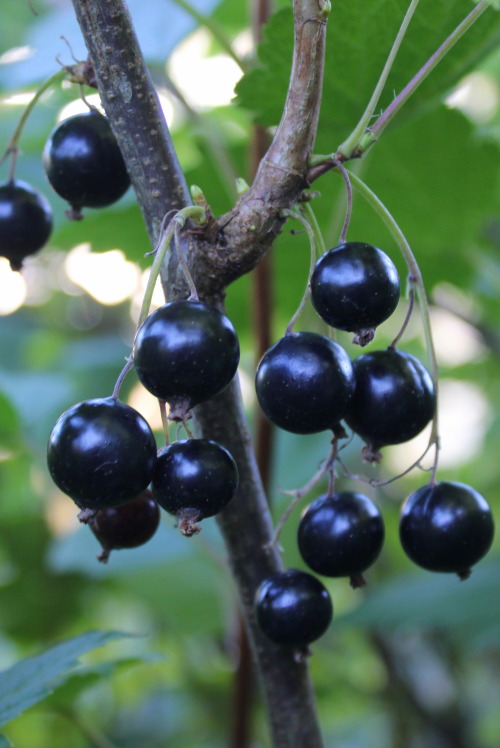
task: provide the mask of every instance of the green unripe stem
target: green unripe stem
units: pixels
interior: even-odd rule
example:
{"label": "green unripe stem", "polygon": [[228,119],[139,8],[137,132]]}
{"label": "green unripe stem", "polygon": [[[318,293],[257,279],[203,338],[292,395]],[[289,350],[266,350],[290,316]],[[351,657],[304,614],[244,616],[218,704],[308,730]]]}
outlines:
{"label": "green unripe stem", "polygon": [[486,0],[482,0],[455,29],[404,88],[376,121],[360,138],[357,147],[352,148],[358,156],[365,152],[378,140],[381,134],[406,102],[452,48],[485,11],[490,7]]}
{"label": "green unripe stem", "polygon": [[[306,206],[310,208],[309,204],[306,203],[287,213],[287,214],[301,223],[305,228],[309,238],[310,246],[310,264],[308,278],[306,288],[304,294],[298,307],[287,326],[285,334],[287,335],[291,333],[294,325],[301,314],[310,295],[310,279],[315,265],[316,259],[317,237],[318,235],[309,219],[309,215],[314,215],[312,209],[310,209],[308,217],[304,216]],[[316,229],[318,229],[317,222],[316,223]]]}
{"label": "green unripe stem", "polygon": [[[353,172],[349,172],[351,182],[354,187],[370,205],[386,226],[394,238],[398,245],[407,265],[411,281],[414,285],[419,304],[426,347],[430,365],[430,371],[433,382],[436,399],[436,404],[438,398],[438,381],[439,377],[437,361],[433,340],[428,303],[421,271],[408,242],[399,226],[390,212],[370,188]],[[433,472],[434,477],[437,461],[437,454],[439,447],[438,420],[438,410],[436,405],[436,410],[433,420],[430,442],[436,444],[436,461]]]}
{"label": "green unripe stem", "polygon": [[[203,207],[197,206],[187,206],[176,213],[169,223],[167,227],[161,231],[159,241],[154,253],[154,259],[152,265],[141,307],[138,323],[139,328],[148,316],[154,289],[167,251],[174,236],[176,224],[182,228],[189,217],[197,222],[203,223],[205,216],[205,211]],[[182,254],[179,251],[179,260]]]}
{"label": "green unripe stem", "polygon": [[9,172],[9,179],[13,181],[14,177],[15,166],[18,149],[18,144],[22,131],[29,116],[35,105],[43,94],[50,88],[65,79],[68,74],[67,70],[62,69],[50,77],[41,85],[25,108],[15,129],[10,139],[4,154],[0,161],[0,164],[4,162],[6,158],[10,155],[12,159]]}
{"label": "green unripe stem", "polygon": [[359,144],[366,130],[367,130],[384,88],[389,74],[412,17],[418,6],[420,0],[412,0],[403,20],[384,67],[370,100],[363,114],[358,123],[350,135],[338,148],[338,153],[342,155],[346,158],[351,158],[353,153],[358,150]]}

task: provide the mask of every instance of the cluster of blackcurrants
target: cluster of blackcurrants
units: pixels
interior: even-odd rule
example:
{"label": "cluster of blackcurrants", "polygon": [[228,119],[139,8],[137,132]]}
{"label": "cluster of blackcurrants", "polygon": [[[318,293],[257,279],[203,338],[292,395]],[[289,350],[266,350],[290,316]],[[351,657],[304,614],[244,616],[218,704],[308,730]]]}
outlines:
{"label": "cluster of blackcurrants", "polygon": [[[367,443],[363,451],[366,460],[379,461],[381,447],[405,442],[418,435],[435,415],[436,397],[432,378],[417,358],[394,347],[362,354],[352,362],[343,348],[328,337],[310,332],[289,332],[264,354],[256,374],[256,391],[261,407],[272,422],[290,432],[303,434],[332,430],[335,440],[346,436],[341,420]],[[493,541],[494,525],[491,510],[485,499],[473,488],[457,482],[431,482],[410,495],[401,508],[400,540],[405,553],[418,565],[432,572],[453,572],[466,579],[472,565],[485,555]],[[375,328],[393,314],[400,297],[399,275],[388,255],[371,245],[349,241],[325,253],[317,262],[310,281],[311,300],[320,317],[334,328],[355,333],[354,341],[364,346],[373,339]],[[384,523],[380,512],[371,499],[359,492],[331,490],[311,503],[300,518],[297,539],[301,558],[313,572],[330,578],[349,577],[353,588],[364,584],[363,574],[379,556],[384,540]],[[303,648],[323,634],[331,622],[333,607],[327,588],[311,573],[291,568],[264,580],[256,595],[256,616],[262,630],[275,643]]]}
{"label": "cluster of blackcurrants", "polygon": [[[94,108],[85,113],[75,115],[64,120],[56,127],[49,137],[43,152],[43,165],[50,184],[55,191],[70,204],[69,218],[80,219],[82,207],[102,208],[110,205],[121,198],[131,184],[124,160],[107,118]],[[50,203],[44,195],[27,183],[13,177],[0,185],[0,255],[8,259],[13,270],[20,270],[26,257],[37,252],[47,243],[53,229],[53,217]]]}
{"label": "cluster of blackcurrants", "polygon": [[[56,485],[73,499],[82,510],[80,519],[88,523],[104,548],[99,560],[106,561],[111,549],[136,547],[148,541],[157,529],[159,518],[158,505],[176,517],[181,532],[188,537],[200,531],[199,522],[220,512],[235,495],[238,485],[238,470],[234,459],[226,448],[212,440],[192,437],[170,443],[158,452],[154,435],[146,420],[133,408],[112,396],[78,403],[60,416],[50,435],[47,455],[49,471]],[[137,332],[133,347],[132,358],[138,377],[148,391],[164,403],[169,403],[169,420],[185,423],[194,407],[221,392],[229,385],[236,372],[240,353],[237,335],[227,316],[201,301],[186,300],[168,303],[151,313]]]}

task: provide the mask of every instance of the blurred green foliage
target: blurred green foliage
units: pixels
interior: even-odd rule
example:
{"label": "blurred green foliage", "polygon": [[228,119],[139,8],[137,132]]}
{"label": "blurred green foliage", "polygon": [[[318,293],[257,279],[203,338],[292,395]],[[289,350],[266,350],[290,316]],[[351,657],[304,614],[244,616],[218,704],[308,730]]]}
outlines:
{"label": "blurred green foliage", "polygon": [[[4,730],[12,744],[26,748],[85,748],[100,745],[149,748],[219,748],[226,743],[231,714],[237,623],[235,594],[215,522],[207,522],[200,537],[180,538],[168,516],[150,545],[131,551],[114,552],[107,567],[96,563],[97,541],[75,518],[75,507],[52,486],[45,467],[45,442],[57,416],[76,401],[110,394],[134,335],[130,296],[117,304],[102,304],[68,275],[66,261],[76,245],[87,243],[99,254],[119,248],[131,262],[148,268],[148,240],[132,192],[106,211],[88,211],[84,222],[68,222],[64,205],[45,182],[39,153],[63,106],[79,98],[76,87],[61,87],[44,96],[30,117],[23,134],[16,174],[50,196],[57,225],[48,247],[26,264],[27,301],[0,321],[0,670],[90,630],[136,632],[145,637],[115,641],[110,649],[86,655],[81,666],[51,697],[10,722]],[[500,509],[499,444],[500,139],[500,16],[490,9],[444,61],[365,160],[353,166],[386,204],[410,241],[420,265],[431,302],[444,393],[460,393],[445,401],[441,478],[471,483],[486,496],[497,516]],[[311,666],[326,743],[341,748],[497,747],[498,743],[500,684],[494,671],[500,653],[499,540],[467,582],[414,569],[399,547],[397,527],[400,502],[427,479],[419,470],[378,490],[363,486],[382,508],[388,532],[383,554],[369,574],[366,591],[352,591],[345,580],[326,580],[336,607],[336,622],[314,649]],[[288,80],[293,37],[290,3],[282,0],[270,22],[253,69],[238,83],[236,100],[212,109],[189,110],[172,96],[173,136],[189,183],[201,185],[216,215],[230,209],[235,186],[227,181],[228,171],[248,179],[248,154],[253,120],[271,127],[278,123]],[[408,2],[335,0],[329,26],[323,107],[317,141],[317,152],[333,152],[362,114]],[[0,33],[0,142],[6,144],[23,109],[8,98],[31,90],[71,56],[60,35],[65,34],[77,56],[83,54],[70,3],[34,0],[37,17],[19,0],[3,0]],[[472,7],[469,1],[422,0],[390,77],[381,105],[385,105]],[[161,92],[168,96],[170,70],[164,63],[195,25],[173,0],[129,2],[140,40]],[[305,289],[309,259],[306,239],[289,225],[273,247],[274,289],[273,338],[281,336]],[[279,432],[276,439],[270,495],[277,519],[288,503],[281,491],[305,485],[328,451],[328,434],[299,437]],[[228,289],[227,307],[240,335],[247,409],[253,419],[254,331],[252,327],[250,278],[244,277]],[[313,204],[328,247],[335,244],[341,228],[345,201],[343,182],[328,174],[313,185],[321,193]],[[349,238],[376,243],[391,255],[404,276],[404,266],[391,237],[366,205],[356,197]],[[206,13],[210,12],[236,45],[248,36],[249,14],[245,4],[224,0],[195,5]],[[416,459],[411,446],[388,450],[378,474],[386,478]],[[286,524],[281,540],[287,565],[303,566],[294,544],[299,507]],[[401,323],[402,310],[381,327],[371,348],[387,346]],[[417,316],[404,338],[403,347],[426,358]],[[352,473],[367,475],[356,439],[342,453]],[[256,704],[253,748],[269,745],[262,706]],[[308,305],[297,327],[325,331]],[[484,92],[476,108],[464,104],[464,75],[471,91]],[[26,46],[33,48],[28,59],[10,63],[8,51]],[[137,382],[132,372],[124,383],[123,398],[137,396]],[[0,296],[10,291],[10,276],[1,276]],[[453,109],[447,98],[458,86],[462,92]],[[359,354],[342,334],[339,338],[353,357]],[[216,40],[210,39],[209,56],[221,53]],[[344,487],[360,483],[340,476]],[[302,506],[324,489],[320,484]]]}

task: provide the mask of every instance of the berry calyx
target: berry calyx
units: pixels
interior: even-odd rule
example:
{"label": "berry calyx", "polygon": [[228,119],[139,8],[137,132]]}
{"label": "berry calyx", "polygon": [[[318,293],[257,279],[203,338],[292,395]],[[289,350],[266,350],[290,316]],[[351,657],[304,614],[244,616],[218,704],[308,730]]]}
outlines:
{"label": "berry calyx", "polygon": [[377,507],[368,497],[360,493],[345,491],[319,497],[306,508],[301,518],[298,529],[298,547],[304,562],[316,573],[330,577],[349,577],[353,588],[365,585],[363,574],[374,562],[382,549],[385,534],[383,519]]}
{"label": "berry calyx", "polygon": [[232,380],[238,367],[240,351],[236,332],[228,317],[216,309],[200,301],[184,300],[169,303],[153,311],[138,330],[133,347],[133,362],[139,378],[146,389],[158,398],[169,403],[170,409],[169,420],[184,421],[193,407],[223,391]]}
{"label": "berry calyx", "polygon": [[146,543],[153,537],[160,523],[160,510],[150,491],[145,489],[137,498],[126,504],[116,507],[110,507],[98,510],[88,521],[88,525],[102,546],[102,551],[97,557],[100,562],[106,563],[112,550],[136,548]]}
{"label": "berry calyx", "polygon": [[375,461],[381,457],[377,450],[382,446],[406,442],[420,433],[434,415],[436,404],[435,392],[431,376],[419,360],[410,354],[391,348],[363,354],[353,361],[355,385],[354,392],[345,420],[348,425],[367,442],[369,449],[365,451],[365,456]]}
{"label": "berry calyx", "polygon": [[488,552],[494,538],[494,522],[491,509],[485,498],[470,486],[457,482],[444,481],[422,487],[410,495],[402,506],[399,527],[401,544],[405,552],[414,563],[428,571],[455,573],[462,579],[466,579],[471,573],[471,567],[475,564]]}
{"label": "berry calyx", "polygon": [[269,576],[262,582],[256,592],[254,606],[258,625],[267,638],[277,644],[297,648],[305,648],[324,634],[331,622],[333,615],[333,605],[327,589],[317,578],[306,572],[294,568]]}
{"label": "berry calyx", "polygon": [[336,430],[347,410],[353,393],[354,383],[352,364],[347,354],[342,347],[325,336],[309,332],[292,332],[282,338],[265,353],[258,366],[255,384],[257,397],[264,412],[273,423],[281,428],[294,433],[304,434],[313,433],[328,429]]}
{"label": "berry calyx", "polygon": [[43,161],[48,180],[55,191],[71,205],[70,217],[76,219],[82,218],[81,207],[101,208],[116,202],[126,191],[131,183],[122,154],[107,118],[96,109],[64,119],[51,133],[43,151]]}
{"label": "berry calyx", "polygon": [[82,401],[64,412],[57,421],[50,435],[47,454],[48,467],[52,478],[58,487],[72,498],[79,507],[92,511],[124,504],[138,496],[150,483],[156,462],[157,450],[154,436],[147,422],[135,409],[112,397]]}
{"label": "berry calyx", "polygon": [[335,328],[356,333],[354,342],[364,346],[373,339],[375,328],[391,316],[397,306],[400,296],[400,279],[395,265],[386,253],[370,244],[355,242],[347,242],[326,252],[316,263],[310,282],[312,304],[322,319]]}
{"label": "berry calyx", "polygon": [[11,180],[0,185],[0,255],[8,259],[12,270],[19,271],[22,267],[23,261],[26,257],[35,253],[45,245],[51,233],[53,224],[52,211],[49,203],[45,196],[26,183],[20,180]]}
{"label": "berry calyx", "polygon": [[168,512],[176,516],[181,533],[188,536],[198,533],[201,529],[197,522],[220,513],[233,498],[238,486],[238,471],[235,461],[229,451],[215,441],[194,438],[173,443],[160,451],[153,476],[152,485],[153,495],[160,506]]}

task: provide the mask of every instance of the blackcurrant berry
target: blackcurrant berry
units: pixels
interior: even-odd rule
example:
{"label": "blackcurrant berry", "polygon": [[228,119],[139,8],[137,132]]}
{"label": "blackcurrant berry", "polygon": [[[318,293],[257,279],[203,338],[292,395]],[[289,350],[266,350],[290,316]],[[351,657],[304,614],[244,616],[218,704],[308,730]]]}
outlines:
{"label": "blackcurrant berry", "polygon": [[463,580],[469,576],[471,567],[487,553],[492,543],[494,535],[494,522],[490,506],[481,494],[469,486],[458,482],[444,481],[422,487],[410,495],[402,506],[400,518],[400,538],[403,549],[412,561],[425,569],[436,572],[457,573]]}
{"label": "blackcurrant berry", "polygon": [[47,458],[49,471],[56,485],[84,509],[95,510],[124,504],[138,496],[150,483],[156,461],[157,451],[155,439],[147,422],[137,411],[112,397],[80,402],[62,414],[56,423],[49,438]]}
{"label": "blackcurrant berry", "polygon": [[28,184],[19,180],[11,180],[0,185],[0,255],[8,259],[12,270],[20,270],[25,257],[35,253],[45,245],[51,233],[53,224],[52,211],[49,202],[43,195]]}
{"label": "blackcurrant berry", "polygon": [[311,299],[314,307],[323,320],[335,328],[356,333],[355,342],[365,345],[373,339],[374,329],[393,313],[398,303],[400,295],[400,282],[397,270],[391,259],[381,250],[369,244],[356,242],[347,242],[327,252],[317,261],[310,281]]}
{"label": "blackcurrant berry", "polygon": [[341,346],[324,336],[309,332],[288,333],[265,353],[258,366],[255,383],[258,400],[264,412],[272,422],[283,429],[295,433],[306,434],[336,428],[346,412],[353,392],[354,380],[351,361]]}
{"label": "blackcurrant berry", "polygon": [[234,496],[238,486],[238,472],[236,464],[229,451],[216,442],[205,439],[190,439],[183,441],[178,441],[164,448],[159,454],[153,477],[152,486],[154,497],[162,508],[177,517],[180,531],[185,535],[190,536],[200,531],[197,522],[220,513]]}
{"label": "blackcurrant berry", "polygon": [[381,514],[373,502],[363,494],[345,491],[319,497],[308,506],[301,517],[298,529],[298,547],[303,560],[316,573],[330,577],[350,577],[352,587],[358,587],[364,584],[363,572],[371,566],[380,553],[384,539],[384,524]]}
{"label": "blackcurrant berry", "polygon": [[230,320],[216,309],[202,302],[186,300],[168,303],[152,312],[138,331],[134,342],[133,355],[134,364],[139,378],[145,387],[158,398],[170,404],[170,420],[184,420],[190,409],[224,390],[236,373],[240,352],[238,338]]}
{"label": "blackcurrant berry", "polygon": [[110,507],[98,510],[88,521],[89,527],[99,541],[103,549],[97,560],[106,563],[112,550],[135,548],[148,542],[154,535],[159,525],[160,519],[160,510],[150,491],[145,489],[137,498],[126,504],[116,507]]}
{"label": "blackcurrant berry", "polygon": [[96,109],[64,119],[51,133],[43,151],[43,161],[48,179],[54,190],[72,206],[71,218],[81,218],[81,207],[101,208],[114,203],[125,193],[131,183],[122,154],[107,118]]}
{"label": "blackcurrant berry", "polygon": [[406,442],[421,432],[434,415],[436,404],[435,392],[431,377],[419,360],[407,353],[389,348],[364,354],[355,359],[353,363],[355,382],[354,394],[345,418],[347,424],[368,443],[373,452],[373,459],[376,459],[376,451],[381,446]]}
{"label": "blackcurrant berry", "polygon": [[269,576],[260,584],[255,597],[255,611],[258,624],[263,633],[274,643],[297,648],[304,648],[324,634],[331,622],[333,614],[333,606],[329,593],[323,584],[314,576],[301,570],[290,569]]}

